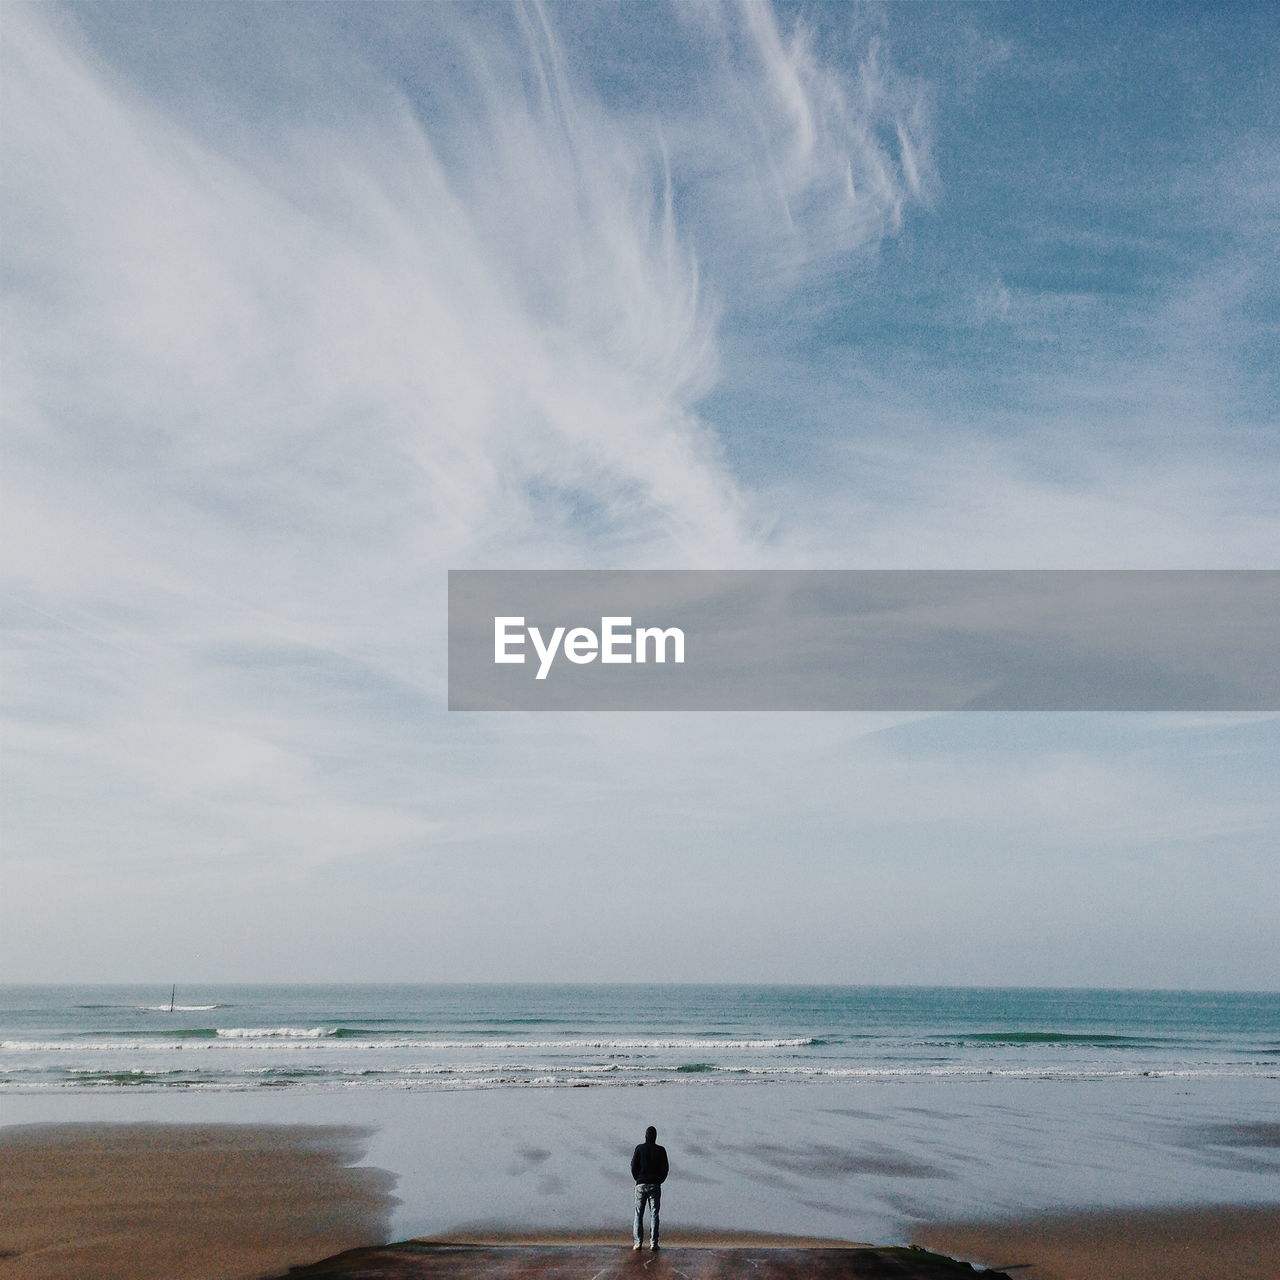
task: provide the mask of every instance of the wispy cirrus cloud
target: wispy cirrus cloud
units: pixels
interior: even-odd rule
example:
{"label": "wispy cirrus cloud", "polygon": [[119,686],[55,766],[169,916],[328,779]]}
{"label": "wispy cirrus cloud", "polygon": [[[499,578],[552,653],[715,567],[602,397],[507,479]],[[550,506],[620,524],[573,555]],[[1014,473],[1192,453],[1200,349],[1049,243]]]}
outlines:
{"label": "wispy cirrus cloud", "polygon": [[[484,12],[428,7],[385,12],[385,32],[336,34],[329,11],[251,14],[237,36],[216,6],[192,19],[219,38],[191,43],[174,10],[119,15],[142,24],[119,42],[94,10],[14,6],[6,11],[4,144],[9,196],[7,569],[15,717],[10,738],[21,856],[153,873],[175,847],[210,868],[273,858],[300,867],[405,845],[481,839],[487,806],[421,745],[440,706],[444,568],[461,564],[736,564],[759,558],[758,516],[696,404],[716,379],[726,292],[707,283],[701,260],[712,240],[737,264],[771,242],[781,213],[790,225],[787,261],[869,243],[895,226],[901,199],[853,100],[881,101],[883,61],[839,73],[759,6],[728,15],[699,47],[714,92],[643,112],[619,110],[573,70],[553,12],[536,5]],[[434,55],[394,68],[378,50],[404,18]],[[289,49],[275,85],[240,81],[235,42],[254,67],[263,48]],[[745,157],[780,183],[752,206],[733,171]],[[188,51],[180,92],[160,73]]]}
{"label": "wispy cirrus cloud", "polygon": [[[143,976],[190,956],[194,919],[214,941],[190,964],[249,977],[452,975],[511,976],[511,957],[562,939],[538,976],[572,977],[609,950],[633,904],[618,888],[646,858],[665,876],[676,973],[806,977],[843,962],[842,903],[907,901],[944,926],[971,871],[1023,885],[1075,841],[1104,885],[1108,863],[1188,830],[1201,845],[1250,852],[1273,817],[1250,790],[1137,745],[1023,742],[1020,757],[911,741],[882,721],[450,718],[442,711],[444,568],[1033,564],[1182,564],[1195,548],[1243,563],[1268,527],[1261,480],[1232,468],[1117,469],[1103,453],[1041,452],[1005,403],[992,430],[980,391],[1010,329],[1044,322],[1044,304],[1007,283],[981,317],[997,334],[990,365],[959,354],[936,395],[914,374],[952,295],[870,270],[927,206],[934,221],[901,259],[928,248],[956,172],[983,140],[941,131],[934,84],[901,69],[898,9],[839,5],[794,16],[761,3],[691,5],[7,6],[5,10],[7,549],[12,880],[3,933],[27,976],[77,976],[108,955],[114,976]],[[1073,381],[1104,403],[1163,384],[1171,361],[1037,370],[1020,384],[1046,438],[1070,437]],[[827,902],[806,973],[734,948],[764,935],[774,903]],[[962,90],[975,103],[1027,41],[981,38]],[[926,981],[936,955],[875,969],[892,936],[868,932],[856,973]],[[766,467],[741,466],[755,414],[765,418]],[[1214,884],[1222,919],[1262,899]],[[330,928],[348,929],[361,973],[333,954]],[[39,938],[29,902],[65,903]],[[986,282],[1013,278],[995,254],[970,273]],[[1075,870],[1054,863],[1067,925]],[[969,974],[999,980],[979,938]],[[979,918],[999,915],[969,885]]]}
{"label": "wispy cirrus cloud", "polygon": [[[777,290],[795,286],[816,270],[828,270],[849,251],[871,247],[900,228],[906,207],[925,198],[933,181],[930,105],[927,87],[895,70],[874,21],[858,32],[859,11],[848,11],[851,67],[835,64],[818,51],[816,31],[801,20],[784,29],[772,7],[749,0],[710,0],[692,7],[686,21],[699,24],[710,49],[711,72],[694,117],[676,123],[680,145],[687,154],[692,198],[698,212],[728,243],[725,253],[751,255],[750,285],[776,301]],[[713,263],[721,256],[714,241],[705,247]]]}

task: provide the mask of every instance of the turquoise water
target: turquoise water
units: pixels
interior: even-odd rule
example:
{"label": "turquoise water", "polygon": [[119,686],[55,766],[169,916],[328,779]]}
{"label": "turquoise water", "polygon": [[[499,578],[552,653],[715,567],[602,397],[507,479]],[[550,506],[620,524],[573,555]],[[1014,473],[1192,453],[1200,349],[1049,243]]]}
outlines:
{"label": "turquoise water", "polygon": [[171,1012],[168,989],[136,986],[0,986],[0,1090],[474,1089],[629,1085],[643,1083],[714,1085],[998,1077],[1056,1080],[1147,1077],[1280,1077],[1280,994],[1027,989],[688,985],[424,985],[208,986],[180,987]]}

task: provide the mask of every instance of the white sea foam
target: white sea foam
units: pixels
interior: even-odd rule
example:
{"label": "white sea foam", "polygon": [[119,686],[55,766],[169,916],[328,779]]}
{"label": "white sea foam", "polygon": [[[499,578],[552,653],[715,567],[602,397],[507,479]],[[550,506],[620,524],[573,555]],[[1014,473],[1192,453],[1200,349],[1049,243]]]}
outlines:
{"label": "white sea foam", "polygon": [[216,1028],[213,1037],[186,1036],[170,1039],[159,1037],[134,1041],[0,1041],[0,1050],[21,1051],[160,1051],[254,1047],[254,1042],[269,1042],[256,1047],[271,1049],[292,1047],[279,1042],[296,1041],[301,1049],[325,1047],[334,1051],[378,1051],[391,1049],[446,1050],[661,1050],[685,1049],[705,1052],[805,1047],[815,1043],[809,1038],[754,1040],[675,1039],[578,1040],[437,1040],[418,1037],[363,1040],[352,1036],[336,1038],[337,1028],[276,1027],[272,1028]]}
{"label": "white sea foam", "polygon": [[323,1039],[334,1035],[337,1028],[326,1028],[322,1027],[302,1028],[285,1026],[270,1028],[216,1028],[216,1036],[228,1039]]}
{"label": "white sea foam", "polygon": [[331,1048],[370,1050],[414,1048],[426,1051],[445,1050],[664,1050],[684,1049],[711,1052],[719,1050],[747,1050],[808,1047],[815,1043],[811,1038],[764,1039],[756,1040],[680,1039],[618,1039],[496,1040],[492,1039],[448,1040],[420,1038],[389,1038],[369,1041],[348,1037],[333,1042]]}

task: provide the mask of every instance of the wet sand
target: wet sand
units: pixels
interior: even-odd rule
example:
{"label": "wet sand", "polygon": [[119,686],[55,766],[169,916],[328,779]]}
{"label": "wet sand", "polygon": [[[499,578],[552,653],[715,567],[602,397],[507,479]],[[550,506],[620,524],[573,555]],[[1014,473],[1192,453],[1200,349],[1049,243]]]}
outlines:
{"label": "wet sand", "polygon": [[393,1176],[380,1170],[349,1167],[362,1153],[363,1130],[314,1126],[88,1124],[22,1125],[0,1131],[0,1280],[251,1280],[387,1238]]}
{"label": "wet sand", "polygon": [[1229,1277],[1233,1280],[1275,1280],[1280,1273],[1280,1205],[1266,1206],[1225,1206],[1074,1213],[995,1222],[938,1224],[914,1233],[913,1243],[997,1268],[1010,1268],[1023,1280],[1206,1280],[1210,1277]]}
{"label": "wet sand", "polygon": [[[361,1274],[566,1277],[622,1274],[709,1276],[934,1276],[942,1263],[907,1250],[875,1249],[849,1241],[694,1229],[670,1222],[660,1254],[631,1254],[625,1228],[532,1232],[502,1223],[485,1223],[399,1246],[389,1246],[393,1174],[356,1166],[367,1130],[316,1125],[30,1124],[0,1131],[0,1280],[255,1280],[314,1265],[313,1275],[341,1276],[345,1250],[368,1248],[385,1270]],[[913,1244],[991,1266],[1024,1280],[1192,1280],[1229,1275],[1235,1280],[1275,1280],[1280,1247],[1280,1205],[1073,1213],[988,1222],[940,1222],[914,1232]]]}
{"label": "wet sand", "polygon": [[6,1122],[65,1121],[331,1125],[335,1122],[370,1129],[367,1163],[397,1173],[396,1196],[386,1240],[398,1240],[471,1230],[615,1228],[627,1235],[633,1196],[627,1162],[646,1125],[655,1122],[670,1149],[675,1170],[665,1211],[668,1233],[690,1225],[773,1232],[802,1237],[906,1244],[918,1226],[989,1218],[1021,1218],[1088,1206],[1275,1202],[1280,1160],[1256,1122],[1275,1112],[1277,1082],[1212,1080],[1184,1096],[1182,1082],[1088,1082],[1077,1086],[1024,1081],[912,1083],[866,1088],[843,1085],[566,1089],[354,1090],[337,1094],[298,1088],[228,1091],[103,1089],[0,1094],[0,1114]]}
{"label": "wet sand", "polygon": [[[461,1229],[436,1236],[415,1237],[414,1243],[438,1245],[495,1246],[619,1246],[629,1243],[626,1223],[619,1226],[566,1230],[532,1230],[500,1226]],[[662,1230],[661,1238],[667,1247],[718,1248],[728,1247],[862,1249],[874,1247],[864,1242],[740,1230],[681,1227]]]}

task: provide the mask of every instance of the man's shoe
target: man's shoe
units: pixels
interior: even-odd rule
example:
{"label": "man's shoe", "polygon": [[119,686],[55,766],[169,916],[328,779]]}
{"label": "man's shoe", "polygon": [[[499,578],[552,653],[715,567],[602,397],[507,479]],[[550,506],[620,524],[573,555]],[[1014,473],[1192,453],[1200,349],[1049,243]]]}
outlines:
{"label": "man's shoe", "polygon": [[642,1247],[638,1242],[633,1245],[633,1251],[640,1251]]}
{"label": "man's shoe", "polygon": [[655,1252],[659,1250],[660,1246],[656,1243],[652,1243],[650,1246],[650,1251]]}

